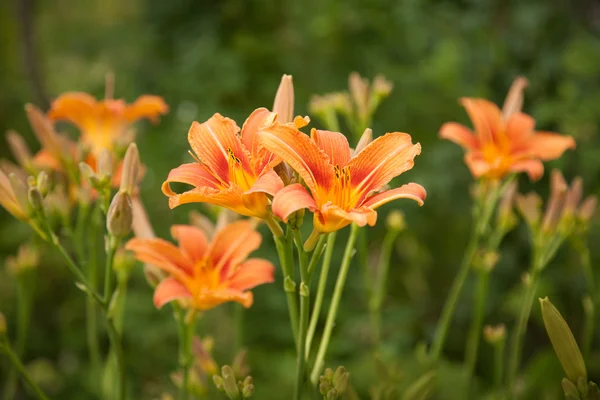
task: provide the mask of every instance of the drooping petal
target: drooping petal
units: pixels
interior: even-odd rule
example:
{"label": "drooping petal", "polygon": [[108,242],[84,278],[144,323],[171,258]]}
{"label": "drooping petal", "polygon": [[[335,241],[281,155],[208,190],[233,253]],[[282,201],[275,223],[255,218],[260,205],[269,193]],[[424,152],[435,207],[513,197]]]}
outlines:
{"label": "drooping petal", "polygon": [[327,203],[322,206],[320,210],[322,221],[319,220],[316,224],[315,228],[321,232],[331,232],[340,229],[353,222],[362,227],[366,225],[374,226],[377,220],[377,212],[369,207],[361,207],[347,211],[336,205],[329,203]]}
{"label": "drooping petal", "polygon": [[240,220],[225,226],[224,228],[217,232],[211,244],[207,253],[215,269],[220,271],[221,276],[223,280],[227,279],[230,275],[236,272],[236,268],[240,262],[246,259],[250,253],[258,249],[262,240],[261,236],[255,229],[252,223],[247,220]]}
{"label": "drooping petal", "polygon": [[319,147],[322,150],[329,156],[332,165],[337,165],[341,168],[345,167],[351,158],[351,151],[346,137],[341,133],[323,130],[318,130],[313,128],[311,131],[311,137]]}
{"label": "drooping petal", "polygon": [[275,266],[270,262],[263,259],[249,259],[241,264],[240,265],[238,271],[233,274],[228,284],[229,287],[236,290],[243,291],[251,289],[259,285],[267,283],[272,283],[274,280],[274,274]]}
{"label": "drooping petal", "polygon": [[179,246],[184,255],[193,263],[200,261],[204,256],[208,247],[208,240],[204,232],[200,229],[194,226],[188,225],[173,225],[171,228],[171,235],[179,244]]}
{"label": "drooping petal", "polygon": [[194,300],[196,307],[201,310],[207,310],[226,302],[230,302],[233,301],[242,304],[245,308],[249,308],[253,302],[253,294],[250,292],[243,292],[232,289],[220,289],[216,290],[203,292],[196,296]]}
{"label": "drooping petal", "polygon": [[478,143],[477,138],[473,135],[472,131],[463,125],[454,122],[444,123],[440,129],[439,134],[441,138],[449,140],[459,145],[467,150],[472,150],[478,148]]}
{"label": "drooping petal", "polygon": [[295,183],[284,188],[279,191],[274,198],[272,204],[272,212],[279,217],[282,221],[287,222],[289,215],[301,209],[306,208],[312,211],[317,210],[317,205],[315,201],[308,191],[299,183]]}
{"label": "drooping petal", "polygon": [[274,153],[289,164],[292,168],[298,172],[309,188],[315,194],[318,187],[328,191],[331,186],[334,178],[334,170],[329,158],[317,145],[311,138],[291,126],[276,123],[261,130],[261,144],[266,148]]}
{"label": "drooping petal", "polygon": [[3,170],[0,169],[0,205],[8,211],[12,215],[18,219],[25,219],[26,217],[25,213],[19,203],[12,187],[10,179]]}
{"label": "drooping petal", "polygon": [[36,167],[44,169],[48,169],[58,171],[62,171],[62,166],[60,160],[55,157],[52,153],[46,149],[41,149],[33,158],[33,163]]}
{"label": "drooping petal", "polygon": [[66,120],[77,126],[81,129],[85,129],[90,122],[90,117],[94,115],[96,107],[98,104],[97,100],[92,96],[86,93],[80,92],[68,92],[61,95],[54,100],[48,113],[48,117],[53,120]]}
{"label": "drooping petal", "polygon": [[426,191],[421,185],[414,183],[409,183],[397,188],[388,190],[370,197],[363,203],[363,206],[375,209],[390,201],[402,198],[412,199],[422,206],[426,197]]}
{"label": "drooping petal", "polygon": [[378,190],[390,181],[390,180],[413,167],[415,157],[420,154],[421,148],[420,143],[412,144],[411,136],[405,133],[396,132],[392,133],[388,133],[376,139],[367,146],[348,163],[352,186],[359,199],[358,204],[372,191]]}
{"label": "drooping petal", "polygon": [[124,109],[123,116],[130,123],[143,118],[147,118],[155,124],[158,120],[159,116],[167,113],[169,109],[168,105],[165,102],[162,97],[153,95],[142,95],[133,103]]}
{"label": "drooping petal", "polygon": [[540,179],[543,175],[544,171],[544,167],[542,162],[538,160],[534,159],[528,159],[524,160],[518,161],[511,165],[510,170],[512,172],[525,172],[528,174],[530,181],[536,181]]}
{"label": "drooping petal", "polygon": [[472,152],[474,153],[469,153],[465,154],[464,160],[472,175],[476,178],[482,177],[490,172],[492,168],[490,164],[486,162],[481,153],[477,152]]}
{"label": "drooping petal", "polygon": [[252,186],[245,194],[256,193],[262,192],[273,196],[280,190],[284,188],[284,183],[274,170],[269,170],[264,174],[257,179],[257,180]]}
{"label": "drooping petal", "polygon": [[143,262],[154,265],[162,269],[166,272],[183,281],[187,276],[193,272],[193,264],[182,254],[178,248],[171,243],[162,239],[157,238],[153,239],[132,238],[126,245],[126,249],[134,252],[137,259]]}
{"label": "drooping petal", "polygon": [[168,196],[174,196],[177,194],[170,187],[170,183],[174,182],[187,184],[196,187],[203,188],[201,187],[217,188],[220,183],[210,172],[206,167],[198,163],[189,163],[187,164],[183,164],[178,167],[171,170],[166,180],[163,184],[161,189],[164,194]]}
{"label": "drooping petal", "polygon": [[[250,154],[254,162],[268,154],[261,148],[259,141],[259,132],[262,127],[272,124],[276,115],[265,108],[258,108],[251,113],[244,123],[241,132],[241,138],[242,142]],[[259,173],[262,171],[258,170],[255,172]]]}
{"label": "drooping petal", "polygon": [[191,299],[192,295],[184,285],[173,277],[167,277],[160,282],[156,288],[154,293],[153,300],[155,307],[159,309],[169,302],[180,299]]}
{"label": "drooping petal", "polygon": [[215,189],[207,187],[196,188],[183,193],[174,195],[169,198],[169,207],[172,209],[183,204],[196,203],[206,203],[218,205],[229,209],[245,216],[255,216],[253,212],[245,207],[243,200],[243,191],[236,185],[232,185],[228,188],[224,189]]}
{"label": "drooping petal", "polygon": [[574,149],[576,146],[575,140],[570,136],[549,132],[537,132],[527,141],[527,147],[531,155],[539,158],[544,161],[554,160],[560,157],[568,149]]}
{"label": "drooping petal", "polygon": [[493,103],[485,99],[473,98],[461,98],[460,102],[465,108],[473,124],[475,132],[479,139],[481,145],[492,142],[498,133],[503,131],[504,124],[502,118],[501,110]]}
{"label": "drooping petal", "polygon": [[511,143],[511,148],[516,149],[519,147],[531,137],[534,132],[535,124],[535,120],[530,116],[520,112],[518,112],[513,114],[507,122],[506,134]]}
{"label": "drooping petal", "polygon": [[238,135],[240,129],[233,120],[216,113],[204,123],[193,122],[188,134],[188,140],[193,150],[200,160],[205,165],[221,180],[225,182],[233,181],[233,177],[230,176],[230,167],[232,163],[237,164],[248,172],[253,172],[249,160],[249,152],[244,148]]}

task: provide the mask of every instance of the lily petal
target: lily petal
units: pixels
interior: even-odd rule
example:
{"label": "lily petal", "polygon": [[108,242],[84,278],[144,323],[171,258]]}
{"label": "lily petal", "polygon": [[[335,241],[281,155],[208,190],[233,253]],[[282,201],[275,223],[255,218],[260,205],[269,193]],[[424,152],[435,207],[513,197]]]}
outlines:
{"label": "lily petal", "polygon": [[318,130],[313,128],[311,131],[311,137],[319,147],[322,150],[329,156],[330,162],[333,165],[337,165],[341,168],[345,167],[348,163],[351,157],[351,152],[347,138],[341,133],[323,130]]}
{"label": "lily petal", "polygon": [[272,204],[272,212],[279,217],[282,221],[287,222],[289,215],[301,209],[306,208],[313,212],[317,209],[317,205],[315,201],[308,191],[299,183],[295,183],[280,190],[274,198]]}
{"label": "lily petal", "polygon": [[171,243],[165,240],[157,238],[153,239],[148,239],[132,238],[126,245],[126,249],[134,252],[137,259],[145,263],[151,264],[156,266],[171,274],[181,280],[184,280],[187,276],[193,272],[193,265],[190,260],[184,257],[178,248]]}
{"label": "lily petal", "polygon": [[163,184],[161,189],[164,194],[168,196],[174,196],[177,194],[170,187],[170,183],[174,182],[187,184],[196,187],[203,187],[216,188],[219,184],[218,180],[202,165],[198,163],[187,163],[171,170],[166,180]]}
{"label": "lily petal", "polygon": [[319,224],[316,229],[322,232],[329,232],[341,229],[343,227],[353,222],[362,227],[366,225],[374,226],[377,220],[377,212],[369,207],[362,207],[348,211],[347,211],[336,205],[328,203],[321,207],[320,211],[324,222]]}
{"label": "lily petal", "polygon": [[238,270],[232,277],[228,284],[229,287],[236,290],[243,291],[251,289],[262,284],[274,282],[274,274],[275,266],[270,262],[263,259],[249,259],[241,264],[240,265]]}
{"label": "lily petal", "polygon": [[537,181],[542,177],[544,172],[544,168],[543,164],[540,160],[532,159],[526,159],[528,160],[523,160],[513,163],[510,169],[511,172],[526,172],[528,175],[531,181]]}
{"label": "lily petal", "polygon": [[409,183],[397,188],[388,190],[370,197],[366,201],[363,205],[370,208],[375,209],[390,201],[402,198],[412,199],[422,206],[426,197],[426,191],[421,185],[414,183]]}
{"label": "lily petal", "polygon": [[508,137],[513,144],[513,148],[517,148],[533,135],[535,126],[535,120],[530,116],[521,112],[513,113],[507,123],[507,128],[506,132]]}
{"label": "lily petal", "polygon": [[254,230],[252,223],[247,220],[240,220],[226,226],[221,230],[217,232],[212,242],[208,251],[209,256],[213,263],[215,270],[220,270],[222,279],[226,279],[237,271],[238,265],[241,261],[247,258],[249,254],[259,248],[262,238],[260,234]]}
{"label": "lily petal", "polygon": [[80,92],[68,92],[61,95],[54,100],[48,113],[48,117],[53,120],[65,120],[70,122],[77,126],[81,129],[85,129],[89,121],[90,116],[95,114],[95,109],[98,104],[97,100],[92,96],[86,93]]}
{"label": "lily petal", "polygon": [[184,204],[199,202],[203,202],[218,205],[229,209],[245,216],[255,216],[254,212],[245,207],[242,199],[243,193],[240,187],[236,185],[231,185],[229,188],[220,190],[207,187],[196,188],[183,193],[174,195],[169,198],[169,206],[171,209]]}
{"label": "lily petal", "polygon": [[485,99],[473,98],[461,98],[460,102],[466,110],[473,124],[475,133],[479,138],[480,144],[485,144],[493,141],[497,134],[503,131],[503,127],[504,125],[500,109],[493,103]]}
{"label": "lily petal", "polygon": [[459,145],[467,150],[471,150],[476,149],[479,147],[477,139],[469,129],[463,125],[454,122],[444,123],[440,129],[439,135],[442,139],[446,139],[451,141]]}
{"label": "lily petal", "polygon": [[476,153],[469,153],[465,154],[464,160],[472,175],[476,178],[483,176],[489,173],[492,168],[483,158],[481,154],[478,152]]}
{"label": "lily petal", "polygon": [[260,177],[257,180],[248,191],[243,194],[257,193],[262,192],[274,196],[279,190],[283,189],[284,185],[282,180],[277,173],[273,170],[269,170],[264,174]]}
{"label": "lily petal", "polygon": [[218,290],[210,291],[201,293],[194,299],[197,307],[202,310],[207,310],[223,303],[233,301],[242,304],[245,308],[249,308],[253,302],[253,294],[250,292],[243,292],[232,289],[220,289]]}
{"label": "lily petal", "polygon": [[202,259],[204,256],[208,247],[208,240],[205,233],[200,229],[191,225],[173,225],[171,228],[171,236],[179,243],[179,247],[185,256],[194,264]]}
{"label": "lily petal", "polygon": [[191,299],[192,295],[186,287],[180,282],[174,278],[170,277],[167,277],[160,282],[156,288],[154,293],[153,300],[155,307],[159,309],[169,302],[180,299]]}
{"label": "lily petal", "polygon": [[162,97],[153,95],[141,95],[135,102],[130,105],[125,107],[123,116],[127,121],[132,122],[143,118],[147,118],[154,123],[158,122],[159,116],[165,114],[169,111],[169,107],[165,102]]}
{"label": "lily petal", "polygon": [[241,139],[243,144],[250,153],[251,156],[255,161],[266,154],[263,150],[261,153],[261,147],[259,141],[259,132],[262,127],[267,126],[273,123],[276,115],[265,108],[258,108],[251,113],[244,123],[241,132]]}
{"label": "lily petal", "polygon": [[574,149],[576,146],[575,140],[571,136],[563,135],[551,132],[537,132],[528,140],[527,145],[533,155],[544,161],[553,160],[560,157],[567,149]]}

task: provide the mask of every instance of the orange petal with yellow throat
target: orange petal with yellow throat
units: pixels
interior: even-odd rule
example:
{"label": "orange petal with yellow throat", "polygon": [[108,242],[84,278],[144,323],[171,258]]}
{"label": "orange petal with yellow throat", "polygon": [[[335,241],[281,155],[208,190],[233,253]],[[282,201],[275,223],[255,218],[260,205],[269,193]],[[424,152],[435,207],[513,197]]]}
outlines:
{"label": "orange petal with yellow throat", "polygon": [[476,178],[482,177],[487,174],[492,170],[491,165],[483,159],[481,153],[466,153],[464,159],[464,160],[472,175]]}
{"label": "orange petal with yellow throat", "polygon": [[164,115],[169,111],[169,107],[165,102],[162,97],[153,95],[141,95],[135,102],[130,105],[125,107],[123,114],[123,117],[129,122],[133,122],[142,118],[146,118],[155,123],[157,122],[160,115]]}
{"label": "orange petal with yellow throat", "polygon": [[314,212],[317,208],[317,204],[309,192],[299,183],[295,183],[280,190],[273,199],[272,206],[272,210],[275,215],[279,217],[282,221],[287,222],[289,215],[301,209],[307,208]]}
{"label": "orange petal with yellow throat", "polygon": [[422,206],[426,197],[426,191],[421,185],[414,183],[409,183],[397,188],[385,191],[370,197],[366,201],[363,206],[375,209],[393,200],[404,198],[414,200],[421,206]]}
{"label": "orange petal with yellow throat", "polygon": [[526,172],[528,175],[531,181],[536,181],[540,179],[543,175],[544,171],[544,167],[542,162],[538,160],[534,159],[526,159],[513,163],[510,168],[510,172]]}
{"label": "orange petal with yellow throat", "polygon": [[513,114],[507,122],[506,134],[512,143],[513,147],[518,146],[523,143],[533,135],[535,126],[535,120],[530,116],[520,112],[518,112]]}
{"label": "orange petal with yellow throat", "polygon": [[68,92],[58,97],[52,102],[51,107],[48,113],[48,117],[54,120],[65,120],[70,122],[82,129],[86,129],[90,122],[90,118],[93,118],[98,104],[97,100],[92,96],[86,93],[80,92]]}
{"label": "orange petal with yellow throat", "polygon": [[243,201],[243,193],[240,187],[236,185],[232,185],[228,188],[224,189],[215,189],[208,187],[201,187],[190,190],[186,192],[169,197],[169,207],[172,209],[183,204],[196,203],[206,203],[218,205],[229,209],[245,216],[255,216],[255,212],[246,208]]}
{"label": "orange petal with yellow throat", "polygon": [[249,259],[241,264],[240,265],[238,271],[233,274],[228,284],[229,287],[233,289],[243,291],[251,289],[259,285],[267,283],[272,283],[274,280],[274,265],[269,261],[262,259]]}
{"label": "orange petal with yellow throat", "polygon": [[570,136],[549,132],[537,132],[527,141],[527,146],[531,155],[545,161],[553,160],[559,158],[568,149],[574,149],[576,146],[575,140]]}
{"label": "orange petal with yellow throat", "polygon": [[415,157],[420,154],[421,148],[420,143],[412,144],[412,140],[410,135],[405,133],[395,132],[393,133],[388,133],[376,139],[367,146],[351,160],[348,164],[351,180],[351,184],[359,198],[358,205],[370,192],[378,190],[390,181],[390,180],[413,167]]}
{"label": "orange petal with yellow throat", "polygon": [[203,310],[207,310],[226,302],[230,302],[233,301],[242,304],[245,308],[249,308],[253,303],[253,296],[251,292],[243,292],[232,289],[219,289],[217,290],[204,292],[197,295],[194,299],[197,308]]}
{"label": "orange petal with yellow throat", "polygon": [[193,265],[190,260],[184,257],[178,248],[168,241],[159,238],[153,239],[148,239],[132,238],[126,245],[126,249],[134,252],[137,259],[145,263],[154,265],[177,278],[183,280],[193,272]]}
{"label": "orange petal with yellow throat", "polygon": [[322,206],[320,210],[324,222],[321,226],[317,226],[316,229],[322,232],[329,232],[337,230],[351,223],[355,223],[359,226],[366,226],[364,225],[374,226],[377,220],[377,212],[369,207],[361,207],[347,211],[336,205],[328,203]]}
{"label": "orange petal with yellow throat", "polygon": [[257,179],[257,180],[252,186],[245,194],[256,193],[265,193],[270,195],[275,196],[277,192],[283,188],[284,184],[282,180],[277,173],[273,170],[269,170]]}
{"label": "orange petal with yellow throat", "polygon": [[192,295],[184,284],[172,277],[167,277],[160,282],[156,288],[154,293],[153,300],[155,307],[159,309],[163,307],[166,304],[172,301],[182,299],[191,299]]}
{"label": "orange petal with yellow throat", "polygon": [[259,174],[262,170],[262,167],[266,166],[271,161],[270,155],[272,154],[261,147],[259,140],[259,132],[261,128],[272,124],[276,116],[276,115],[265,108],[258,108],[251,113],[244,123],[241,132],[241,138],[242,142],[248,151],[249,151],[254,162],[260,161],[261,166],[260,170],[255,171]]}
{"label": "orange petal with yellow throat", "polygon": [[216,188],[219,184],[215,177],[202,165],[198,163],[188,163],[175,168],[170,171],[166,181],[162,184],[162,192],[168,196],[174,196],[178,194],[170,189],[170,183],[174,182],[187,184],[196,187],[203,187]]}
{"label": "orange petal with yellow throat", "polygon": [[262,240],[261,236],[255,229],[252,223],[247,220],[241,220],[225,226],[224,228],[217,232],[210,246],[208,253],[215,269],[220,271],[220,275],[223,280],[227,279],[236,272],[236,268],[241,261],[247,258],[249,254],[258,249]]}
{"label": "orange petal with yellow throat", "polygon": [[474,135],[473,132],[466,127],[460,124],[452,122],[443,124],[440,130],[439,134],[442,139],[446,139],[451,141],[459,145],[465,149],[470,150],[477,149],[479,146],[477,139]]}
{"label": "orange petal with yellow throat", "polygon": [[504,125],[501,112],[497,105],[485,99],[471,98],[463,98],[459,101],[465,108],[469,116],[474,127],[474,130],[479,139],[481,145],[492,142],[498,133],[503,131]]}
{"label": "orange petal with yellow throat", "polygon": [[351,157],[351,151],[346,137],[341,133],[323,130],[318,130],[313,128],[311,131],[311,137],[319,147],[322,150],[329,156],[332,165],[337,165],[341,168],[345,167],[348,163]]}
{"label": "orange petal with yellow throat", "polygon": [[7,210],[10,214],[19,219],[25,219],[26,216],[21,207],[12,188],[12,185],[10,179],[3,170],[0,169],[0,205]]}
{"label": "orange petal with yellow throat", "polygon": [[332,186],[334,175],[334,170],[329,158],[317,145],[313,139],[291,126],[275,123],[261,131],[261,142],[263,146],[277,155],[289,164],[291,168],[297,171],[311,191],[316,194],[318,187],[327,190]]}
{"label": "orange petal with yellow throat", "polygon": [[185,256],[193,263],[200,261],[204,256],[208,247],[208,240],[205,233],[200,229],[191,225],[173,225],[171,228],[171,234],[174,239],[178,241],[179,247]]}

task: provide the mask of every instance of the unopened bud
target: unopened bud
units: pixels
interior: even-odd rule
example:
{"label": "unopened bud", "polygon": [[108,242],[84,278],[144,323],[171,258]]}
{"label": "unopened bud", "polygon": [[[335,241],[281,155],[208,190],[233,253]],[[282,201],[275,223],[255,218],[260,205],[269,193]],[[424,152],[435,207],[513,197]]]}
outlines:
{"label": "unopened bud", "polygon": [[339,398],[339,394],[335,388],[328,391],[326,396],[326,400],[336,400]]}
{"label": "unopened bud", "polygon": [[296,290],[296,284],[291,277],[287,276],[284,280],[284,291],[290,293],[294,293]]}
{"label": "unopened bud", "polygon": [[494,326],[488,325],[484,326],[483,332],[484,338],[488,343],[493,345],[501,342],[505,340],[506,334],[506,329],[504,324]]}
{"label": "unopened bud", "polygon": [[574,178],[568,190],[565,200],[564,205],[563,218],[566,216],[572,216],[577,209],[581,200],[583,192],[583,182],[582,178],[578,176]]}
{"label": "unopened bud", "polygon": [[293,121],[294,115],[294,89],[291,75],[283,75],[280,84],[276,93],[272,112],[278,113],[278,121],[282,123],[288,123]]}
{"label": "unopened bud", "polygon": [[6,320],[4,314],[0,312],[0,337],[5,335],[7,331],[7,327]]}
{"label": "unopened bud", "polygon": [[100,153],[97,164],[98,178],[101,180],[110,180],[113,170],[113,162],[111,154],[107,149],[103,149]]}
{"label": "unopened bud", "polygon": [[31,104],[26,104],[25,107],[26,113],[32,128],[38,140],[44,148],[49,150],[54,155],[58,157],[61,156],[62,146],[60,139],[54,130],[52,123],[39,108]]}
{"label": "unopened bud", "polygon": [[221,369],[223,381],[223,387],[227,395],[232,399],[239,399],[240,391],[238,386],[236,380],[234,373],[231,367],[225,364]]}
{"label": "unopened bud", "polygon": [[594,214],[596,210],[597,206],[597,197],[593,195],[590,195],[583,201],[579,209],[578,216],[579,220],[586,222],[590,220]]}
{"label": "unopened bud", "polygon": [[36,184],[37,188],[40,192],[43,198],[45,198],[48,193],[49,187],[49,179],[48,175],[45,171],[41,171],[38,175],[36,180]]}
{"label": "unopened bud", "polygon": [[135,143],[131,143],[128,148],[124,158],[123,165],[123,170],[120,187],[120,191],[126,192],[130,195],[134,192],[137,182],[138,175],[140,167],[140,163],[139,152]]}
{"label": "unopened bud", "polygon": [[525,195],[516,195],[516,201],[517,207],[520,212],[531,229],[535,229],[539,225],[541,213],[541,205],[542,201],[538,194],[534,192],[531,192]]}
{"label": "unopened bud", "polygon": [[354,155],[358,154],[360,152],[373,141],[373,136],[372,129],[368,128],[366,128],[358,142],[353,154]]}
{"label": "unopened bud", "polygon": [[502,109],[503,118],[506,122],[514,114],[521,111],[523,103],[523,93],[528,84],[527,78],[518,76],[513,82],[509,90]]}
{"label": "unopened bud", "polygon": [[244,386],[242,393],[244,399],[252,397],[252,396],[254,392],[254,385],[247,385],[249,386]]}
{"label": "unopened bud", "polygon": [[570,399],[572,398],[576,399],[580,399],[580,395],[576,385],[566,378],[563,378],[562,382],[561,383],[564,394],[566,399]]}
{"label": "unopened bud", "polygon": [[404,215],[401,211],[395,210],[389,213],[386,219],[386,224],[390,230],[398,231],[399,232],[403,231],[406,227],[406,223]]}
{"label": "unopened bud", "polygon": [[18,164],[26,168],[31,164],[32,155],[28,146],[22,136],[15,131],[12,130],[7,132],[6,136],[8,144],[15,159],[17,160]]}
{"label": "unopened bud", "polygon": [[[334,377],[334,388],[337,392],[340,395],[344,394],[347,389],[349,383],[350,373],[345,371],[346,370],[341,367],[336,371],[336,377]],[[344,371],[343,372],[338,375],[339,370],[340,371]]]}
{"label": "unopened bud", "polygon": [[372,85],[372,90],[374,95],[378,97],[387,97],[391,92],[393,88],[393,84],[389,81],[382,75],[377,75],[374,79]]}
{"label": "unopened bud", "polygon": [[80,162],[79,165],[80,174],[82,179],[83,180],[89,183],[92,187],[97,188],[100,186],[100,182],[95,172],[92,167],[88,164],[84,162]]}
{"label": "unopened bud", "polygon": [[133,215],[131,198],[129,194],[124,192],[119,192],[114,196],[107,213],[107,229],[110,234],[115,237],[122,238],[130,233],[133,219]]}
{"label": "unopened bud", "polygon": [[222,377],[218,375],[213,375],[213,381],[215,385],[219,391],[224,391],[224,381]]}
{"label": "unopened bud", "polygon": [[500,257],[499,253],[495,251],[486,251],[482,252],[479,252],[477,256],[477,262],[473,265],[483,271],[488,273],[494,269],[498,262]]}
{"label": "unopened bud", "polygon": [[31,209],[28,196],[28,191],[26,186],[24,182],[12,171],[9,175],[10,183],[16,199],[22,210],[24,214],[29,215]]}
{"label": "unopened bud", "polygon": [[543,219],[542,226],[543,232],[550,233],[554,231],[561,217],[567,192],[568,187],[562,174],[558,169],[553,169],[551,176],[551,193]]}
{"label": "unopened bud", "polygon": [[368,111],[367,104],[368,106],[369,87],[368,80],[360,76],[357,72],[352,72],[349,77],[349,90],[353,101],[356,106],[359,116],[365,116]]}
{"label": "unopened bud", "polygon": [[543,299],[539,299],[541,307],[542,315],[545,327],[553,347],[567,377],[572,382],[577,382],[581,378],[587,382],[587,372],[583,358],[575,339],[568,325],[559,312],[550,301],[547,296]]}
{"label": "unopened bud", "polygon": [[587,399],[588,399],[588,393],[589,389],[587,381],[587,379],[582,377],[578,377],[580,378],[577,381],[577,388],[582,398]]}
{"label": "unopened bud", "polygon": [[43,199],[41,194],[37,187],[30,187],[28,191],[28,199],[31,207],[34,211],[39,212],[43,212],[44,208]]}

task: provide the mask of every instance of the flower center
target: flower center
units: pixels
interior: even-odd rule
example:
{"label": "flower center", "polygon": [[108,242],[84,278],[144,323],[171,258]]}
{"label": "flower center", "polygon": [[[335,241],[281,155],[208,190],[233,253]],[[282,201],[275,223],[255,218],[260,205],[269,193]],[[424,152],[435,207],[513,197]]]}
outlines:
{"label": "flower center", "polygon": [[231,148],[228,148],[227,151],[228,156],[229,172],[229,178],[230,182],[237,185],[244,191],[249,190],[255,182],[255,177],[245,171],[242,164],[240,158],[236,156]]}

